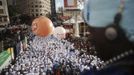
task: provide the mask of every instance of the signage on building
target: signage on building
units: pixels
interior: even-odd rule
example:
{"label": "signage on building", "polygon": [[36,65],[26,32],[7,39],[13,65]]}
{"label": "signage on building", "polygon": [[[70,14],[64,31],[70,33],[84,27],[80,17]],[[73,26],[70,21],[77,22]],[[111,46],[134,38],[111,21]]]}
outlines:
{"label": "signage on building", "polygon": [[64,9],[77,9],[77,0],[64,0]]}

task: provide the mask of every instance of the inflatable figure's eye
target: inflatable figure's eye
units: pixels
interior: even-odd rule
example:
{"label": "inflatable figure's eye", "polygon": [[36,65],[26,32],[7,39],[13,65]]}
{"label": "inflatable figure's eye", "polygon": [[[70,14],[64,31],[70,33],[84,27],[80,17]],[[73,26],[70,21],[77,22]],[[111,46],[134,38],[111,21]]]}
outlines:
{"label": "inflatable figure's eye", "polygon": [[35,22],[32,26],[32,30],[35,31],[37,28],[37,24]]}
{"label": "inflatable figure's eye", "polygon": [[110,27],[105,30],[105,35],[108,40],[115,40],[116,39],[118,35],[116,29],[112,27]]}

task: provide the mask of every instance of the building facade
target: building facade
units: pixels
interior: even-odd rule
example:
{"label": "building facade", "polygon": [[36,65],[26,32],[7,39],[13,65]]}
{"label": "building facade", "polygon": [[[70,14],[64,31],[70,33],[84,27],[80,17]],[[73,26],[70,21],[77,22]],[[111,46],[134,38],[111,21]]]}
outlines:
{"label": "building facade", "polygon": [[16,0],[7,0],[8,7],[10,5],[16,5]]}
{"label": "building facade", "polygon": [[7,1],[5,0],[0,0],[0,26],[4,26],[8,24],[9,24],[9,17],[7,5]]}
{"label": "building facade", "polygon": [[20,14],[27,14],[31,16],[36,17],[44,15],[44,16],[50,13],[51,13],[51,0],[16,0],[16,5],[18,10]]}

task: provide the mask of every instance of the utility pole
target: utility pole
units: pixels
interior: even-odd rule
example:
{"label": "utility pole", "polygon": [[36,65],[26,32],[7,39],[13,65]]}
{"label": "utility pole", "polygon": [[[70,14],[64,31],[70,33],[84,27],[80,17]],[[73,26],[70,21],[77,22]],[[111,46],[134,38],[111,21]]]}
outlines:
{"label": "utility pole", "polygon": [[56,11],[55,0],[51,0],[51,19],[55,26],[57,25],[56,19],[57,19]]}

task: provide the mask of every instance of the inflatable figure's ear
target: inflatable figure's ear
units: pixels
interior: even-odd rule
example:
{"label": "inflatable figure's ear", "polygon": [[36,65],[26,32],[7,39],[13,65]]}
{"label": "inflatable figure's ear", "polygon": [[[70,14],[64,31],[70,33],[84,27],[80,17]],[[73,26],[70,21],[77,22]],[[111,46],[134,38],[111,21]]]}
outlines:
{"label": "inflatable figure's ear", "polygon": [[119,25],[120,25],[120,23],[122,19],[122,14],[121,13],[117,13],[114,18],[114,24]]}

